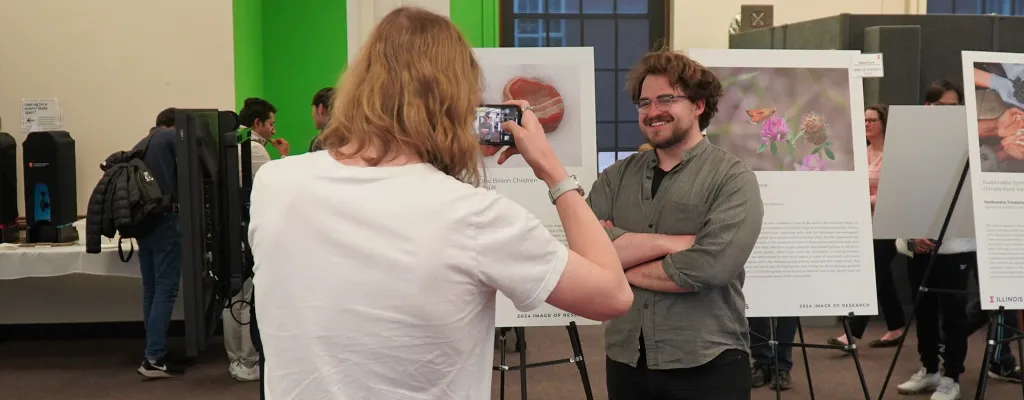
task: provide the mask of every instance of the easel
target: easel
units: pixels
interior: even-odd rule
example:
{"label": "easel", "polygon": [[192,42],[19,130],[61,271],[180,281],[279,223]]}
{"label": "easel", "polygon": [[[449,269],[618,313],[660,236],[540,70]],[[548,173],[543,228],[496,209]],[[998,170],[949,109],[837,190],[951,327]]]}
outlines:
{"label": "easel", "polygon": [[[766,345],[772,347],[773,359],[772,372],[776,377],[779,373],[779,367],[778,346],[796,347],[801,349],[808,383],[809,393],[811,400],[815,399],[814,389],[806,349],[811,348],[838,350],[842,350],[852,354],[864,396],[866,400],[871,400],[862,366],[857,349],[856,343],[850,327],[849,320],[855,316],[852,311],[846,316],[840,317],[849,344],[843,346],[831,345],[809,344],[805,342],[801,320],[797,316],[797,330],[800,343],[789,343],[776,341],[776,317],[769,317],[770,334],[767,342],[750,345],[753,347]],[[781,385],[775,385],[776,399],[781,399]]]}
{"label": "easel", "polygon": [[[922,297],[929,292],[939,294],[962,296],[979,293],[977,291],[934,288],[927,287],[938,253],[941,247],[969,171],[969,162],[965,162],[964,166],[938,235],[931,250],[930,257],[922,278],[922,282],[914,301],[914,305],[904,330],[900,336],[898,345],[884,381],[878,399],[883,399],[887,387],[890,380],[921,301]],[[1015,327],[1010,327],[1000,322],[999,317],[1005,309],[1001,306],[998,311],[990,316],[985,352],[981,369],[979,381],[976,392],[975,399],[983,399],[987,385],[989,364],[993,350],[996,344],[1017,341],[1019,351],[1024,350],[1024,335]],[[1000,340],[995,339],[997,331],[1001,327],[1006,327],[1017,333],[1017,336]],[[1024,391],[1024,382],[1022,382],[1022,391]]]}
{"label": "easel", "polygon": [[[579,371],[587,400],[593,400],[593,395],[582,350],[578,329],[575,321],[571,321],[566,327],[573,354],[571,358],[527,364],[526,359],[525,336],[525,327],[507,327],[499,328],[500,352],[499,365],[493,367],[494,371],[499,371],[499,400],[505,400],[505,372],[510,371],[520,371],[521,391],[521,399],[527,400],[527,382],[526,373],[527,369],[561,364],[570,363],[575,364]],[[506,344],[507,332],[515,330],[520,364],[512,367],[506,364],[506,355],[507,351]]]}

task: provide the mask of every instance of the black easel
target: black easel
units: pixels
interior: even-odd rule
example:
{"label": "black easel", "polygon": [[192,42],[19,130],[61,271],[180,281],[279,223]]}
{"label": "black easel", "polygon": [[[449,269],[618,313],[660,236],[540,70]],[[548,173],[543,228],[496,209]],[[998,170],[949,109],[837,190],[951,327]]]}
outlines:
{"label": "black easel", "polygon": [[[527,400],[527,386],[526,369],[568,363],[574,363],[579,371],[587,400],[593,400],[593,395],[582,350],[577,324],[573,321],[566,327],[573,353],[571,358],[527,364],[526,359],[525,336],[525,328],[521,327],[511,328],[499,328],[500,352],[499,365],[493,367],[494,371],[499,371],[499,380],[500,400],[505,400],[505,372],[520,370],[521,388],[521,399]],[[506,365],[506,335],[511,330],[515,331],[520,360],[519,365],[513,366]]]}
{"label": "black easel", "polygon": [[[843,346],[837,345],[830,345],[810,344],[805,342],[801,319],[797,317],[797,329],[800,343],[776,342],[775,317],[769,317],[770,335],[767,342],[754,344],[750,347],[762,346],[766,345],[772,347],[773,357],[773,364],[772,369],[773,373],[776,377],[779,373],[778,346],[796,347],[801,348],[808,384],[810,399],[815,400],[813,385],[806,348],[812,348],[838,350],[849,352],[853,357],[862,389],[866,400],[871,400],[862,366],[857,349],[856,343],[850,327],[849,320],[855,316],[851,311],[847,316],[840,317],[849,344]],[[775,385],[776,399],[781,399],[781,387]]]}
{"label": "black easel", "polygon": [[[988,327],[985,353],[983,357],[982,366],[975,396],[976,400],[984,399],[988,381],[988,370],[991,360],[992,354],[997,344],[1017,342],[1018,354],[1024,354],[1024,333],[1016,327],[1012,327],[1003,323],[1000,318],[1003,313],[1007,311],[1003,306],[1000,306],[997,311],[991,314]],[[996,339],[999,328],[1009,328],[1015,335],[1004,339]],[[1022,393],[1022,397],[1024,397],[1024,382],[1021,383]],[[1010,311],[1015,313],[1015,310]]]}
{"label": "black easel", "polygon": [[[905,328],[900,336],[898,345],[880,392],[878,399],[883,399],[885,392],[914,319],[921,300],[924,295],[930,292],[938,294],[961,296],[978,293],[977,291],[934,288],[926,287],[934,267],[938,252],[941,247],[957,202],[960,195],[969,170],[969,162],[965,162],[963,170],[948,208],[938,236],[934,243],[929,260],[922,278],[922,282],[917,295],[914,300],[914,305]],[[983,399],[987,380],[988,364],[995,341],[993,337],[996,332],[996,328],[1001,324],[998,319],[1002,310],[1002,306],[999,313],[994,313],[990,318],[988,337],[988,341],[977,392],[976,399]],[[1010,338],[998,342],[1018,341],[1018,348],[1021,348],[1020,337]],[[1017,328],[1012,328],[1015,332]]]}

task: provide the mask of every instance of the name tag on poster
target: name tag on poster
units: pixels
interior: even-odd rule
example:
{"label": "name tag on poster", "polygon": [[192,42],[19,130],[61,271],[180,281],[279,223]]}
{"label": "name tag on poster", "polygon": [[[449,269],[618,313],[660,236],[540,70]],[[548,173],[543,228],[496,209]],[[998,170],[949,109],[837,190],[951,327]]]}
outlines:
{"label": "name tag on poster", "polygon": [[883,58],[881,53],[875,54],[858,54],[853,56],[853,61],[852,72],[856,77],[867,78],[880,78],[884,76]]}

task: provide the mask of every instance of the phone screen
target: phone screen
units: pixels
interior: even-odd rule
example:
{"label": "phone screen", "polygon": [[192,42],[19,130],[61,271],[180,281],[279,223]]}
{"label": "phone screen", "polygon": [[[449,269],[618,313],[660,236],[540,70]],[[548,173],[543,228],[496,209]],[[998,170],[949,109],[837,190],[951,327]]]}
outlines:
{"label": "phone screen", "polygon": [[476,119],[474,125],[475,130],[479,136],[481,144],[490,145],[501,146],[514,144],[513,138],[511,134],[501,128],[501,124],[506,121],[515,121],[517,124],[521,122],[521,111],[518,106],[510,105],[485,105],[477,108]]}

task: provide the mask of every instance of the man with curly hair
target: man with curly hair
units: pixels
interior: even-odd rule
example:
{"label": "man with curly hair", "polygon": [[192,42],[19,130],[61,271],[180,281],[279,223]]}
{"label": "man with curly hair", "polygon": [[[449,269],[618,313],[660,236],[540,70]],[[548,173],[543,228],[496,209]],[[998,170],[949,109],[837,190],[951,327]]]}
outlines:
{"label": "man with curly hair", "polygon": [[680,52],[658,51],[645,55],[631,73],[626,87],[637,109],[640,129],[653,150],[637,153],[606,168],[595,183],[588,200],[613,241],[634,293],[634,302],[628,314],[610,321],[606,329],[608,399],[708,399],[729,400],[750,398],[749,337],[743,292],[744,266],[759,235],[764,214],[757,177],[738,158],[711,144],[703,134],[717,110],[718,99],[724,94],[719,79],[708,69]]}

